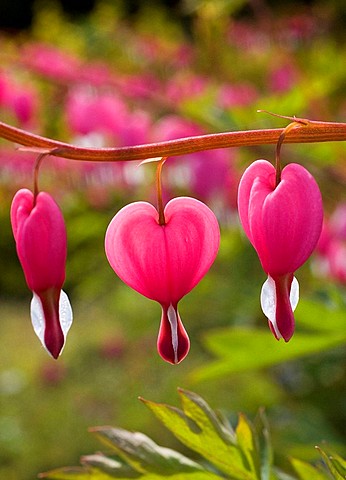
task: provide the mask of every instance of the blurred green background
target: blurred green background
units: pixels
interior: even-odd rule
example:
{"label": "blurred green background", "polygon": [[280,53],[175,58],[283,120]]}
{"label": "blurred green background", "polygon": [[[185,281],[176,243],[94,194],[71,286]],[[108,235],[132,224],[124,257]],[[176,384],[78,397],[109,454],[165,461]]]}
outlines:
{"label": "blurred green background", "polygon": [[[40,187],[50,192],[61,206],[66,221],[69,247],[65,288],[72,302],[75,318],[61,359],[52,361],[40,345],[29,323],[30,296],[17,258],[9,220],[10,203],[17,188],[32,188],[33,154],[16,151],[10,142],[0,141],[0,300],[1,322],[0,375],[0,477],[9,480],[32,480],[42,471],[78,463],[80,456],[98,449],[97,441],[86,431],[91,426],[108,424],[145,432],[160,444],[176,447],[176,442],[138,401],[138,396],[161,402],[177,403],[177,386],[196,391],[233,420],[240,410],[251,416],[264,405],[271,425],[277,464],[285,466],[289,455],[309,460],[318,458],[313,445],[325,441],[344,456],[346,415],[345,385],[346,269],[346,218],[341,207],[345,201],[345,144],[283,145],[282,162],[300,162],[314,174],[323,194],[329,243],[338,246],[339,258],[324,245],[298,273],[302,299],[296,311],[297,330],[289,344],[274,341],[259,306],[259,292],[265,277],[256,255],[239,227],[235,201],[238,180],[244,168],[257,158],[274,159],[274,147],[258,147],[202,153],[168,160],[164,173],[165,198],[188,193],[206,202],[219,217],[222,236],[220,251],[215,263],[203,281],[180,303],[180,313],[192,342],[190,354],[178,367],[163,363],[155,350],[161,307],[131,290],[118,279],[106,261],[103,246],[105,230],[113,215],[124,205],[137,199],[155,202],[153,166],[91,164],[46,158],[41,169]],[[286,121],[255,112],[259,109],[318,120],[344,121],[346,109],[346,87],[345,4],[340,1],[291,2],[187,0],[170,4],[123,2],[100,1],[82,15],[65,11],[59,3],[36,2],[31,24],[22,30],[6,24],[0,34],[0,120],[39,134],[74,143],[93,146],[125,146],[208,132],[286,126]]]}

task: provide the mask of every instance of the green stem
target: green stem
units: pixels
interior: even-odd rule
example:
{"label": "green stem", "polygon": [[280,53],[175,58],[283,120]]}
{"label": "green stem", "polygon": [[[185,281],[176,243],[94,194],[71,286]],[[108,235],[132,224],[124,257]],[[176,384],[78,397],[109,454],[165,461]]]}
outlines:
{"label": "green stem", "polygon": [[[0,122],[0,137],[25,146],[41,148],[51,150],[50,155],[76,160],[91,161],[132,161],[155,157],[184,155],[195,152],[212,149],[271,144],[276,144],[284,128],[240,131],[202,135],[163,142],[127,147],[113,148],[100,148],[102,149],[79,147],[36,135],[4,123]],[[286,143],[305,143],[339,141],[346,141],[346,123],[309,121],[308,125],[302,128],[293,129],[285,138]]]}

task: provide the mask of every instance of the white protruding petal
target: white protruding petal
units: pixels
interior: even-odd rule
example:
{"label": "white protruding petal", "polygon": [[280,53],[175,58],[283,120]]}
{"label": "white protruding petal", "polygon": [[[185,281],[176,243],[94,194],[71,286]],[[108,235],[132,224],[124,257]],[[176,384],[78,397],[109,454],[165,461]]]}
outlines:
{"label": "white protruding petal", "polygon": [[[31,319],[34,331],[37,336],[41,342],[44,348],[48,351],[45,345],[44,339],[45,327],[45,321],[43,309],[41,301],[39,297],[36,293],[33,293],[33,297],[31,303],[30,309]],[[72,324],[73,319],[73,315],[71,305],[67,295],[62,289],[60,293],[59,304],[59,316],[61,328],[64,336],[65,341],[68,332]],[[63,348],[60,353],[61,354]]]}
{"label": "white protruding petal", "polygon": [[68,297],[66,293],[65,293],[62,289],[60,293],[59,306],[59,313],[60,323],[64,336],[65,341],[66,337],[69,330],[72,324],[73,320],[73,314],[71,305]]}
{"label": "white protruding petal", "polygon": [[30,307],[30,311],[32,324],[34,331],[44,347],[45,349],[44,337],[45,325],[45,321],[43,309],[41,301],[37,294],[33,292],[33,296]]}
{"label": "white protruding petal", "polygon": [[[262,311],[271,323],[276,334],[277,338],[283,338],[279,331],[277,327],[276,318],[276,292],[275,283],[273,279],[269,275],[262,287],[260,299]],[[296,308],[299,300],[299,285],[297,279],[293,276],[290,293],[290,301],[293,312]]]}
{"label": "white protruding petal", "polygon": [[175,363],[178,363],[178,321],[177,317],[176,312],[172,305],[170,305],[168,309],[167,314],[171,329],[172,339],[172,345],[174,353],[174,357]]}
{"label": "white protruding petal", "polygon": [[292,309],[293,312],[296,308],[299,301],[299,284],[295,276],[293,279],[291,286],[290,295],[290,301]]}

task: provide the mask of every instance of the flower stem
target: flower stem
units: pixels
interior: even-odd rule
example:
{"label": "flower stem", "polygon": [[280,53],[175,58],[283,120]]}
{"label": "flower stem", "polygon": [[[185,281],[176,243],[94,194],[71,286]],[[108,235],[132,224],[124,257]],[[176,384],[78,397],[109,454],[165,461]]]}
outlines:
{"label": "flower stem", "polygon": [[34,206],[36,203],[36,199],[39,192],[38,182],[38,178],[40,166],[44,157],[48,155],[47,151],[46,153],[42,153],[37,157],[34,168]]}
{"label": "flower stem", "polygon": [[159,163],[158,164],[156,174],[156,181],[157,197],[158,203],[159,221],[159,225],[163,226],[164,225],[166,224],[165,219],[164,213],[164,209],[162,195],[162,169],[167,157],[163,157]]}
{"label": "flower stem", "polygon": [[[114,148],[93,148],[79,147],[33,134],[2,122],[0,122],[0,137],[22,145],[48,149],[53,149],[50,155],[76,160],[91,161],[128,161],[141,160],[154,157],[186,155],[186,154],[205,150],[245,146],[253,146],[269,144],[276,144],[285,129],[280,128],[270,129],[238,131],[194,136],[163,142],[126,147]],[[294,128],[285,138],[286,143],[305,143],[339,141],[346,141],[346,123],[311,121],[310,119],[304,129]]]}
{"label": "flower stem", "polygon": [[280,159],[281,147],[285,139],[287,134],[295,128],[309,125],[309,121],[304,119],[296,119],[284,128],[280,135],[276,145],[275,161],[276,179],[276,185],[277,187],[281,180],[281,161]]}

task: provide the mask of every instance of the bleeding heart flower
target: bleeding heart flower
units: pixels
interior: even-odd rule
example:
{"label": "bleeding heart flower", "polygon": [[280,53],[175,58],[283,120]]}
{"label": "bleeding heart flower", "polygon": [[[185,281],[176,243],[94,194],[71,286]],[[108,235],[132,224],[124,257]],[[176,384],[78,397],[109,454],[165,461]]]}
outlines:
{"label": "bleeding heart flower", "polygon": [[248,167],[244,173],[240,182],[238,193],[238,206],[240,219],[246,234],[256,250],[264,270],[268,275],[268,279],[263,286],[261,294],[261,302],[262,308],[269,321],[269,326],[277,339],[283,338],[287,342],[294,333],[294,319],[293,312],[298,302],[298,283],[293,274],[308,258],[316,247],[322,229],[323,211],[321,195],[317,183],[308,171],[298,164],[289,164],[282,170],[280,183],[276,186],[276,170],[267,160],[258,160]]}
{"label": "bleeding heart flower", "polygon": [[66,293],[61,290],[65,279],[65,268],[67,249],[66,231],[63,216],[58,206],[48,193],[40,192],[35,199],[33,193],[27,189],[21,189],[16,194],[11,205],[11,220],[13,232],[16,243],[17,253],[23,269],[28,287],[33,291],[33,298],[31,304],[31,317],[34,330],[43,345],[54,358],[58,357],[63,348],[66,336],[72,322],[72,310]]}
{"label": "bleeding heart flower", "polygon": [[154,206],[146,202],[135,202],[124,207],[113,218],[106,232],[105,245],[106,255],[111,266],[120,278],[133,289],[145,296],[160,303],[162,307],[162,315],[158,341],[158,350],[163,359],[173,364],[177,364],[184,359],[189,350],[189,339],[180,318],[177,308],[179,300],[195,287],[212,265],[219,247],[220,235],[218,223],[214,214],[206,205],[195,199],[187,197],[180,197],[169,201],[164,210],[165,224],[159,225],[159,215]]}

